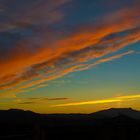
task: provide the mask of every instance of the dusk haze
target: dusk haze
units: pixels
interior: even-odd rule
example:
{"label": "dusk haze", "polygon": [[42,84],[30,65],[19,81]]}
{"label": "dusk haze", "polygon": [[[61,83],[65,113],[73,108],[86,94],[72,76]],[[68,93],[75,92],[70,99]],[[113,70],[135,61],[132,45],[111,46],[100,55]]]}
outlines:
{"label": "dusk haze", "polygon": [[[84,113],[88,113],[94,111],[111,107],[132,107],[136,109],[140,109],[140,105],[139,101],[140,97],[140,73],[139,75],[140,67],[140,26],[140,4],[139,0],[85,0],[29,0],[1,0],[0,3],[0,83],[0,109],[16,108],[27,109],[42,113]],[[67,106],[68,104],[74,105],[76,106]],[[63,104],[63,108],[59,106]]]}
{"label": "dusk haze", "polygon": [[140,111],[140,0],[0,0],[0,111],[13,110],[19,110],[24,112],[29,111],[39,114],[89,114],[106,110],[117,111],[118,115],[121,115],[120,119],[124,118],[125,112],[133,112],[134,118],[138,118],[139,115],[134,115],[134,112]]}

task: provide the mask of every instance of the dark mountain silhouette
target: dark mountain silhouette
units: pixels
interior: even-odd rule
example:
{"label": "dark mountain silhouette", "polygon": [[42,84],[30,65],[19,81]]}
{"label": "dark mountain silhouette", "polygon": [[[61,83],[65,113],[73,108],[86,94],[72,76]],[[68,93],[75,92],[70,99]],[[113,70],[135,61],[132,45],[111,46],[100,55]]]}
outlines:
{"label": "dark mountain silhouette", "polygon": [[134,110],[131,108],[112,108],[110,109],[104,110],[96,112],[91,114],[94,118],[111,118],[116,117],[120,115],[123,115],[134,118],[135,119],[140,119],[140,111]]}
{"label": "dark mountain silhouette", "polygon": [[130,108],[112,108],[110,109],[104,110],[89,114],[43,114],[35,113],[31,111],[26,111],[18,109],[0,110],[0,122],[19,122],[32,122],[41,121],[56,120],[60,121],[61,120],[92,120],[112,118],[117,117],[121,115],[122,115],[135,119],[140,119],[140,111],[137,111]]}
{"label": "dark mountain silhouette", "polygon": [[42,115],[37,113],[35,113],[31,111],[26,111],[18,109],[10,109],[8,110],[0,110],[0,122],[12,122],[10,123],[19,122],[32,122],[36,121],[42,117]]}
{"label": "dark mountain silhouette", "polygon": [[110,109],[104,110],[89,114],[43,114],[35,113],[31,111],[26,111],[17,109],[3,110],[0,111],[0,140],[36,140],[55,140],[59,139],[63,140],[82,139],[107,140],[140,140],[140,111],[137,111],[130,108],[112,108]]}

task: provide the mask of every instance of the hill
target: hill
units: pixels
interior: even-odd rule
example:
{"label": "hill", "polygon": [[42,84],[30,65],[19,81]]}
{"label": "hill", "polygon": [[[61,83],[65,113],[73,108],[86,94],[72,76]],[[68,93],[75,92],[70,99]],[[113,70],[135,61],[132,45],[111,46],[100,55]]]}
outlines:
{"label": "hill", "polygon": [[108,140],[139,140],[140,138],[140,111],[137,111],[130,108],[113,108],[105,110],[104,110],[89,114],[40,114],[29,111],[19,110],[18,109],[2,110],[0,112],[0,140],[36,140],[55,140],[59,139],[64,140],[67,138],[67,140],[76,139],[92,139],[97,140],[95,139]]}

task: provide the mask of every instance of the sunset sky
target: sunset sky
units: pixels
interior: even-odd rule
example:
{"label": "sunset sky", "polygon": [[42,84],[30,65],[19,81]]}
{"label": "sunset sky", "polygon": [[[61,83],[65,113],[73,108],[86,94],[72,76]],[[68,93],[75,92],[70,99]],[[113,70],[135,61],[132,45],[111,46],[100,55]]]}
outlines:
{"label": "sunset sky", "polygon": [[15,108],[19,109],[30,110],[41,113],[88,113],[108,108],[125,107],[131,107],[140,110],[140,0],[0,0],[0,109],[4,109]]}

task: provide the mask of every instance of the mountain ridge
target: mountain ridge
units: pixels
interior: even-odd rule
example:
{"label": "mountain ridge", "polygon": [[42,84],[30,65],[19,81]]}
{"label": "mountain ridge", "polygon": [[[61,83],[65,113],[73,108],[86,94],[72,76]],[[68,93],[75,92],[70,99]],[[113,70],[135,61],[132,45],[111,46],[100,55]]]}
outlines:
{"label": "mountain ridge", "polygon": [[72,114],[44,114],[36,113],[32,111],[19,109],[0,110],[0,120],[4,118],[8,120],[13,119],[15,120],[21,118],[25,118],[30,119],[30,117],[33,118],[45,118],[43,119],[52,118],[82,118],[99,119],[109,118],[113,118],[121,115],[127,116],[134,119],[139,119],[140,121],[140,111],[132,109],[133,108],[109,108],[111,109],[101,110],[93,113],[87,114],[82,114],[78,113]]}

